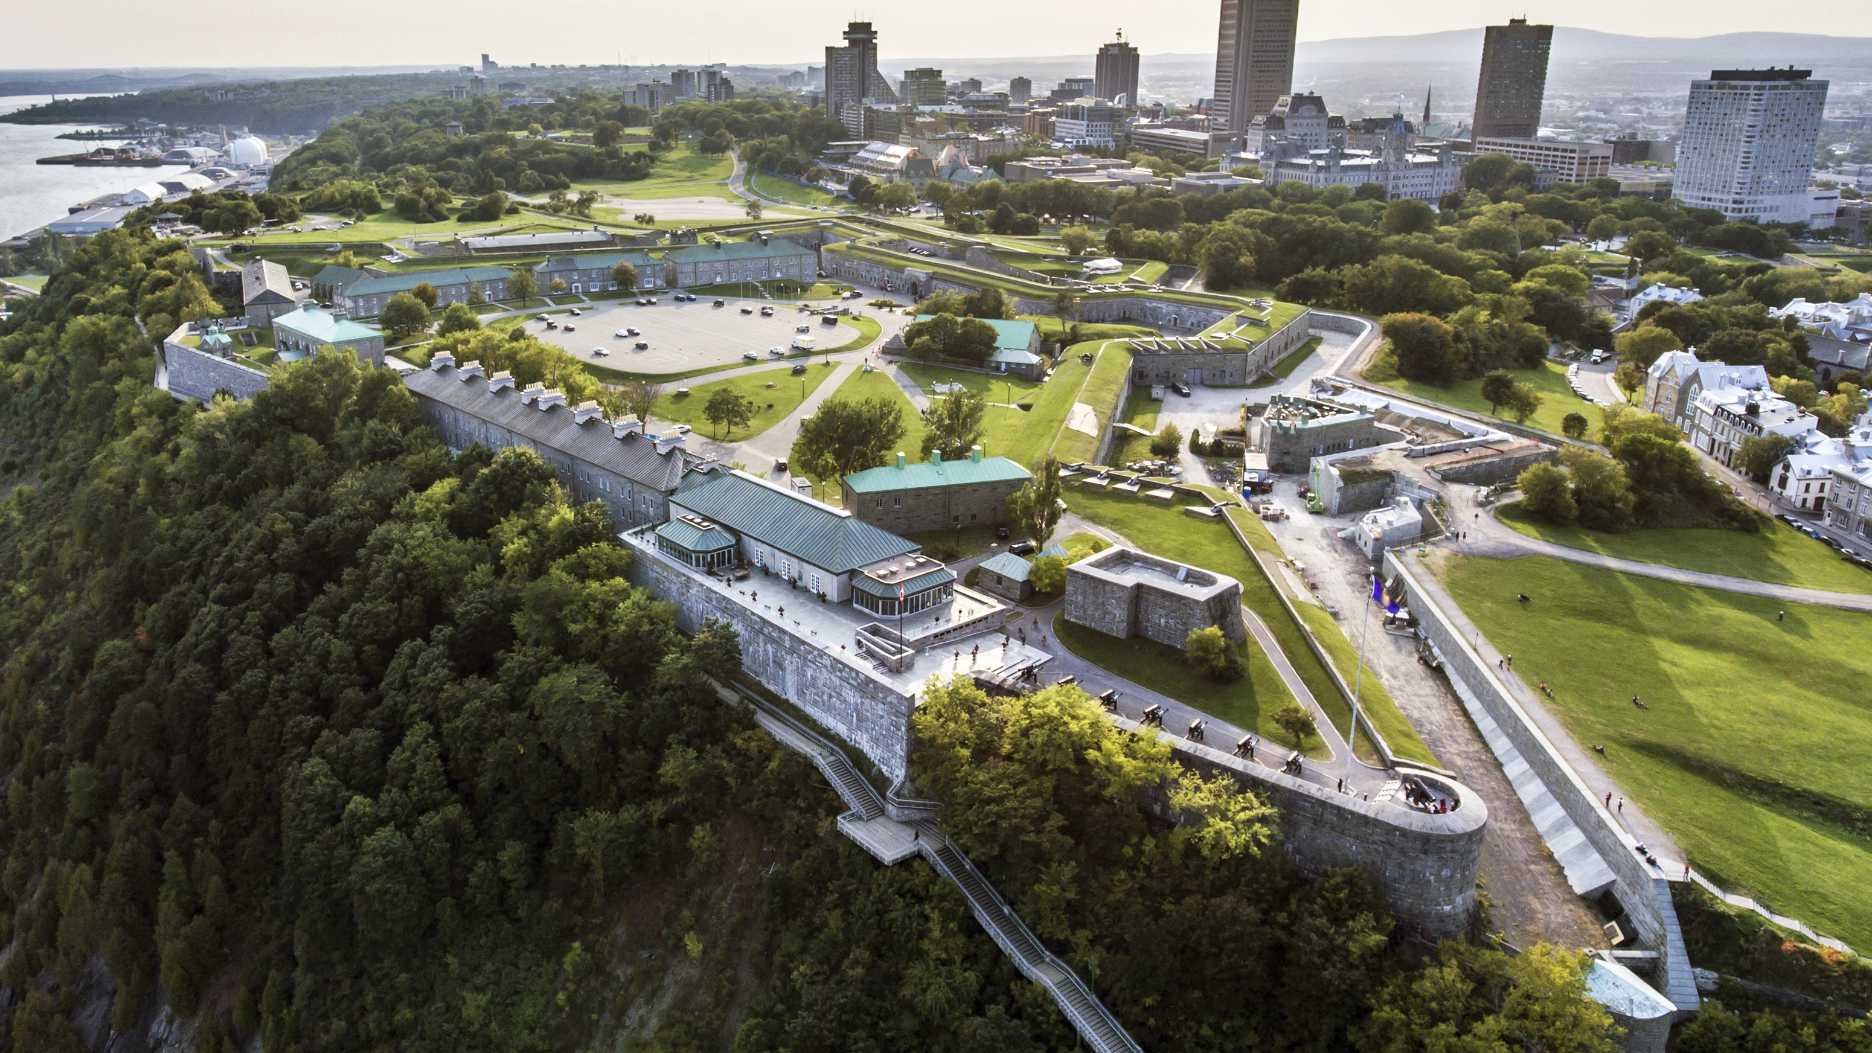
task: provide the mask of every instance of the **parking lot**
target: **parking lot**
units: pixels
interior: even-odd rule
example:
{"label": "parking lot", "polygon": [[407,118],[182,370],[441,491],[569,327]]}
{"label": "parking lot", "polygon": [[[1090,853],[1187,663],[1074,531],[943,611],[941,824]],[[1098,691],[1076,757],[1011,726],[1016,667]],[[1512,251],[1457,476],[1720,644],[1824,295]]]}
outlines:
{"label": "parking lot", "polygon": [[[766,359],[769,348],[790,349],[795,336],[811,335],[818,350],[842,346],[861,335],[850,324],[826,325],[791,302],[727,299],[723,307],[713,307],[713,298],[701,296],[693,303],[678,303],[665,293],[654,306],[639,306],[634,299],[579,305],[579,318],[562,312],[527,320],[525,330],[583,360],[635,373],[677,373],[707,367],[740,363],[748,351]],[[622,337],[615,334],[630,327],[642,335]],[[759,315],[762,306],[773,308],[772,318]],[[810,334],[796,334],[798,325],[810,325]],[[560,327],[547,330],[547,317]],[[646,350],[634,348],[639,341],[649,344]],[[594,355],[593,348],[604,348],[606,355]],[[567,333],[568,322],[576,329]]]}

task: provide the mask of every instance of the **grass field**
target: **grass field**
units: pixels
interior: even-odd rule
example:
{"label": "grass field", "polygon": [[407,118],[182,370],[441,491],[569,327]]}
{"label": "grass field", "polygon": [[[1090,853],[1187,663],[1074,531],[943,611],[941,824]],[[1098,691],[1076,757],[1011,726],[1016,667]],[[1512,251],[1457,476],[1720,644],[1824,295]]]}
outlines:
{"label": "grass field", "polygon": [[[1726,889],[1745,893],[1859,948],[1872,948],[1872,900],[1863,895],[1864,876],[1872,872],[1872,766],[1864,762],[1864,745],[1872,739],[1872,654],[1865,647],[1867,615],[1702,589],[1536,557],[1508,561],[1453,556],[1440,572],[1452,595],[1498,647],[1516,656],[1516,672],[1529,682],[1545,678],[1556,692],[1551,707],[1578,743],[1605,745],[1603,765],[1650,815],[1664,825],[1700,871]],[[1649,705],[1641,712],[1628,701],[1636,693]],[[1517,603],[1519,591],[1535,597],[1531,606]]]}
{"label": "grass field", "polygon": [[1656,529],[1614,534],[1543,522],[1525,513],[1519,502],[1501,508],[1497,518],[1518,532],[1543,541],[1615,557],[1761,581],[1837,592],[1872,593],[1872,574],[1845,561],[1830,548],[1773,520],[1759,534],[1717,529]]}
{"label": "grass field", "polygon": [[[1157,427],[1157,419],[1162,407],[1162,401],[1150,397],[1151,386],[1139,384],[1134,386],[1121,411],[1119,420],[1153,433]],[[1121,431],[1115,434],[1114,452],[1109,459],[1116,463],[1121,464],[1149,458],[1152,436]]]}
{"label": "grass field", "polygon": [[[1562,433],[1562,420],[1569,413],[1580,413],[1588,419],[1589,425],[1585,438],[1591,442],[1600,431],[1603,413],[1599,408],[1575,395],[1567,383],[1565,366],[1544,360],[1538,369],[1510,371],[1517,381],[1531,384],[1540,395],[1539,408],[1524,424],[1559,437]],[[1491,416],[1489,404],[1480,394],[1481,378],[1461,380],[1449,385],[1437,385],[1398,377],[1387,353],[1364,372],[1365,379],[1420,400],[1486,417]],[[1513,420],[1505,412],[1492,415],[1501,420]]]}
{"label": "grass field", "polygon": [[659,158],[647,179],[630,181],[579,182],[573,184],[573,192],[591,190],[629,200],[687,197],[715,197],[727,200],[736,200],[726,184],[734,168],[730,155],[709,156],[697,154],[688,144],[679,144]]}
{"label": "grass field", "polygon": [[[1288,616],[1274,587],[1222,523],[1185,515],[1178,506],[1165,506],[1135,497],[1068,486],[1065,496],[1070,511],[1114,531],[1152,553],[1234,577],[1243,587],[1243,605],[1260,616],[1328,717],[1343,734],[1350,727],[1350,708],[1322,663],[1307,644],[1300,626]],[[1378,726],[1399,757],[1437,763],[1375,675],[1364,677],[1364,704],[1368,719]],[[1315,631],[1346,674],[1352,673],[1351,645],[1323,610],[1327,625]],[[1278,552],[1278,546],[1246,512],[1236,521],[1261,551]],[[1346,656],[1343,662],[1332,641],[1336,637]]]}
{"label": "grass field", "polygon": [[460,234],[531,233],[565,229],[589,229],[590,221],[575,217],[550,217],[538,214],[507,218],[496,222],[447,220],[429,223],[411,221],[385,209],[347,227],[335,229],[294,232],[282,230],[261,233],[253,237],[222,239],[216,243],[230,242],[260,246],[305,246],[314,247],[331,244],[381,243],[400,238],[415,237],[426,239]]}
{"label": "grass field", "polygon": [[[741,441],[763,432],[790,414],[836,370],[825,363],[812,363],[803,376],[793,376],[789,366],[690,387],[686,397],[669,390],[658,399],[652,411],[653,418],[688,424],[702,434],[730,442]],[[710,398],[721,389],[733,390],[755,403],[756,413],[747,426],[719,434],[715,425],[707,421],[704,410]]]}
{"label": "grass field", "polygon": [[834,206],[839,202],[833,195],[815,187],[810,187],[785,178],[753,171],[750,176],[751,189],[759,195],[803,206]]}
{"label": "grass field", "polygon": [[5,283],[36,291],[42,291],[49,280],[49,275],[12,275],[2,279]]}
{"label": "grass field", "polygon": [[1064,353],[1062,360],[1077,363],[1080,354],[1096,351],[1097,357],[1076,397],[1065,406],[1062,416],[1070,412],[1073,403],[1086,403],[1096,416],[1096,432],[1091,434],[1062,426],[1051,445],[1051,454],[1063,462],[1079,462],[1093,460],[1097,455],[1100,438],[1119,408],[1118,402],[1132,363],[1131,352],[1116,340],[1101,343],[1089,342],[1073,346]]}
{"label": "grass field", "polygon": [[[1271,721],[1274,713],[1293,700],[1266,653],[1244,644],[1238,647],[1249,672],[1238,682],[1225,684],[1212,681],[1191,668],[1180,650],[1143,638],[1121,640],[1067,621],[1062,610],[1053,619],[1054,634],[1073,654],[1133,683],[1144,686],[1271,741],[1294,747],[1293,739]],[[1324,757],[1323,743],[1316,737],[1308,740],[1306,753]],[[1182,733],[1183,727],[1167,726],[1174,733]]]}

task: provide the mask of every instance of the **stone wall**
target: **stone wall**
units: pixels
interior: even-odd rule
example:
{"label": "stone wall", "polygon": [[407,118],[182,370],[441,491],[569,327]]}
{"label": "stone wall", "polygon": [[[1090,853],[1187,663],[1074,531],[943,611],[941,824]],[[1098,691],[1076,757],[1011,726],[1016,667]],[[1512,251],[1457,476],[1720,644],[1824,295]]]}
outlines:
{"label": "stone wall", "polygon": [[[1180,761],[1204,773],[1227,773],[1267,799],[1280,812],[1281,848],[1303,871],[1314,875],[1336,867],[1355,866],[1374,877],[1384,891],[1389,906],[1402,924],[1431,939],[1461,935],[1467,928],[1476,904],[1476,881],[1488,808],[1473,791],[1448,778],[1418,775],[1452,795],[1461,804],[1455,811],[1435,816],[1386,802],[1370,802],[1235,757],[1224,749],[1209,747],[1160,730],[1157,737],[1173,747]],[[1150,733],[1131,720],[1113,717],[1122,728]]]}
{"label": "stone wall", "polygon": [[1558,450],[1552,447],[1541,446],[1517,451],[1507,451],[1500,456],[1459,463],[1437,466],[1430,469],[1432,474],[1443,481],[1484,486],[1490,486],[1509,481],[1517,477],[1523,470],[1536,464],[1554,462],[1558,456]]}
{"label": "stone wall", "polygon": [[1191,631],[1218,625],[1232,640],[1246,640],[1246,628],[1241,611],[1241,585],[1233,579],[1189,567],[1191,584],[1183,585],[1128,574],[1126,569],[1145,565],[1172,576],[1185,566],[1132,550],[1116,547],[1068,568],[1065,607],[1066,620],[1120,639],[1139,637],[1181,649]]}
{"label": "stone wall", "polygon": [[857,494],[845,483],[843,488],[844,506],[861,520],[896,534],[907,535],[951,530],[957,526],[974,527],[1003,524],[1008,521],[1007,500],[1024,486],[1024,480],[999,480],[994,481]]}
{"label": "stone wall", "polygon": [[164,342],[158,365],[156,385],[177,397],[205,401],[224,391],[243,401],[252,398],[268,386],[268,376],[264,371],[183,344],[172,338]]}
{"label": "stone wall", "polygon": [[825,641],[808,639],[737,602],[716,585],[676,568],[644,547],[637,534],[625,537],[633,552],[630,580],[676,606],[677,624],[686,633],[697,633],[707,619],[725,623],[739,635],[744,670],[770,691],[783,698],[869,758],[895,783],[907,775],[913,696],[903,694],[865,672],[865,661],[827,650]]}
{"label": "stone wall", "polygon": [[1376,418],[1366,413],[1354,413],[1342,419],[1287,425],[1264,421],[1263,430],[1265,452],[1270,470],[1283,473],[1306,473],[1312,459],[1323,455],[1370,448],[1391,442],[1398,437],[1397,433],[1382,428]]}
{"label": "stone wall", "polygon": [[[1159,352],[1134,350],[1133,378],[1145,383],[1164,384],[1180,381],[1215,386],[1246,386],[1312,338],[1309,310],[1247,351],[1197,352]],[[1227,312],[1215,311],[1215,322],[1229,316]],[[1174,305],[1184,311],[1192,310],[1186,305]],[[1206,329],[1213,321],[1198,328]]]}
{"label": "stone wall", "polygon": [[1665,978],[1664,992],[1682,1011],[1695,1012],[1699,1000],[1665,876],[1638,856],[1635,840],[1617,822],[1513,696],[1424,584],[1431,574],[1406,551],[1394,549],[1385,555],[1386,575],[1402,581],[1421,636],[1436,652],[1451,686],[1465,705],[1487,714],[1515,746],[1524,761],[1615,876],[1612,891],[1625,912],[1624,928],[1646,947],[1660,952],[1658,975]]}

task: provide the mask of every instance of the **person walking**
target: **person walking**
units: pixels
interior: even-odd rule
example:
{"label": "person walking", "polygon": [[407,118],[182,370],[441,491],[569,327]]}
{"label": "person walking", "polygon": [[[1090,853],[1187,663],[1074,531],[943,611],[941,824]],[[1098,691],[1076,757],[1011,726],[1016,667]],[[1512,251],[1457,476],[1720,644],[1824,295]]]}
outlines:
{"label": "person walking", "polygon": [[1623,803],[1623,798],[1621,795],[1618,799],[1616,808],[1618,813],[1622,815]]}
{"label": "person walking", "polygon": [[1612,803],[1612,793],[1609,791],[1605,794],[1604,801],[1605,806],[1610,807]]}

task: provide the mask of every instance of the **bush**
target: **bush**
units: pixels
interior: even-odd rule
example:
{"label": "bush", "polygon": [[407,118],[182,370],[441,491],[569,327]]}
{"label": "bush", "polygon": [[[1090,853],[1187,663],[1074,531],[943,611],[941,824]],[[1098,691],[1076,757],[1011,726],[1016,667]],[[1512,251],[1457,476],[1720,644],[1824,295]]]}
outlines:
{"label": "bush", "polygon": [[1219,627],[1211,626],[1191,630],[1186,638],[1184,650],[1190,664],[1211,680],[1226,683],[1240,680],[1245,673],[1245,666],[1237,649]]}
{"label": "bush", "polygon": [[1066,579],[1066,561],[1057,556],[1042,556],[1032,561],[1029,579],[1037,592],[1047,595],[1056,595],[1064,591]]}
{"label": "bush", "polygon": [[1553,465],[1544,463],[1531,466],[1520,473],[1516,482],[1523,495],[1523,506],[1532,515],[1552,523],[1569,524],[1578,520],[1579,510],[1573,495],[1571,478],[1567,472]]}
{"label": "bush", "polygon": [[1176,456],[1182,445],[1182,434],[1175,424],[1167,424],[1152,440],[1149,447],[1152,454],[1160,458],[1170,458]]}

